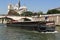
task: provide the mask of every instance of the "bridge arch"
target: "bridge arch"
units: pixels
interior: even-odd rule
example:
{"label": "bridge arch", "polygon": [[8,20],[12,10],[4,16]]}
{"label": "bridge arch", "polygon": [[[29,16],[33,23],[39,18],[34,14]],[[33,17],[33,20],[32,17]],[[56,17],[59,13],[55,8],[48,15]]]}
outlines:
{"label": "bridge arch", "polygon": [[27,18],[22,18],[18,20],[22,21],[33,21],[31,19]]}
{"label": "bridge arch", "polygon": [[7,17],[3,17],[3,19],[8,20],[14,20],[11,18]]}
{"label": "bridge arch", "polygon": [[10,18],[14,20],[18,20],[18,21],[22,19],[26,19],[25,18],[30,20],[33,21],[34,21],[34,18],[33,17],[29,17],[19,16],[8,16],[6,17]]}

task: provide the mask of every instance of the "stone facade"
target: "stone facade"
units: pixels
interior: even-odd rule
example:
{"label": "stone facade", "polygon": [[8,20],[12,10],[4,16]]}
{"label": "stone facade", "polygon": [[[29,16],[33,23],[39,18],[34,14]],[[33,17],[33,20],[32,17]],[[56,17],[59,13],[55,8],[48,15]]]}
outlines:
{"label": "stone facade", "polygon": [[[22,14],[22,13],[27,11],[27,7],[25,6],[21,6],[20,4],[20,0],[19,0],[18,4],[14,5],[10,3],[8,6],[8,12],[10,12],[10,10],[13,10],[14,13],[14,11],[17,12],[18,14]],[[8,13],[11,14],[13,13]]]}

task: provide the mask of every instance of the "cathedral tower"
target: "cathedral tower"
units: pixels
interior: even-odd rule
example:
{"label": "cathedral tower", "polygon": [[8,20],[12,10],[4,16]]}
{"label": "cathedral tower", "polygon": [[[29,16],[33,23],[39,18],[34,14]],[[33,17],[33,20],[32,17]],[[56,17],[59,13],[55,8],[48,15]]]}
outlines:
{"label": "cathedral tower", "polygon": [[18,6],[20,9],[21,4],[20,6],[20,0],[18,2]]}

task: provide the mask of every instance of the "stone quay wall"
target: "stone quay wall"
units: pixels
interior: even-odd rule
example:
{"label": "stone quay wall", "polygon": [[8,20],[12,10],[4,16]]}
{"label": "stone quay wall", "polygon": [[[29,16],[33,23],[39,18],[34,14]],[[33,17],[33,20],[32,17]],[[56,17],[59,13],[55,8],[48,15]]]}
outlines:
{"label": "stone quay wall", "polygon": [[56,26],[57,25],[60,25],[60,14],[52,14],[48,15],[41,15],[40,20],[43,21],[44,21],[46,16],[48,17],[47,20],[50,21],[55,21]]}
{"label": "stone quay wall", "polygon": [[[60,14],[50,14],[46,15],[41,15],[38,17],[34,17],[36,16],[32,17],[31,16],[32,20],[39,21],[45,21],[45,17],[47,16],[48,17],[47,20],[50,21],[55,21],[56,26],[57,25],[60,25]],[[2,19],[1,18],[3,17],[0,17],[0,23],[2,23]],[[6,20],[4,18],[3,23],[6,23]],[[19,19],[21,17],[20,15]],[[13,15],[12,17],[14,18]]]}

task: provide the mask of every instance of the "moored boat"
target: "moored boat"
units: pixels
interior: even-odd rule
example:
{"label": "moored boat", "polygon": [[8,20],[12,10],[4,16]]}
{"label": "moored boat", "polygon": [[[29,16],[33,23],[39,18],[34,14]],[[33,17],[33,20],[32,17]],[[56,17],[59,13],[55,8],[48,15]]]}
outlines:
{"label": "moored boat", "polygon": [[48,32],[46,31],[50,32],[54,32],[55,30],[55,22],[53,21],[30,21],[20,22],[15,21],[11,22],[5,24],[8,26],[15,27],[19,27],[23,29],[29,30],[33,30],[41,32]]}

